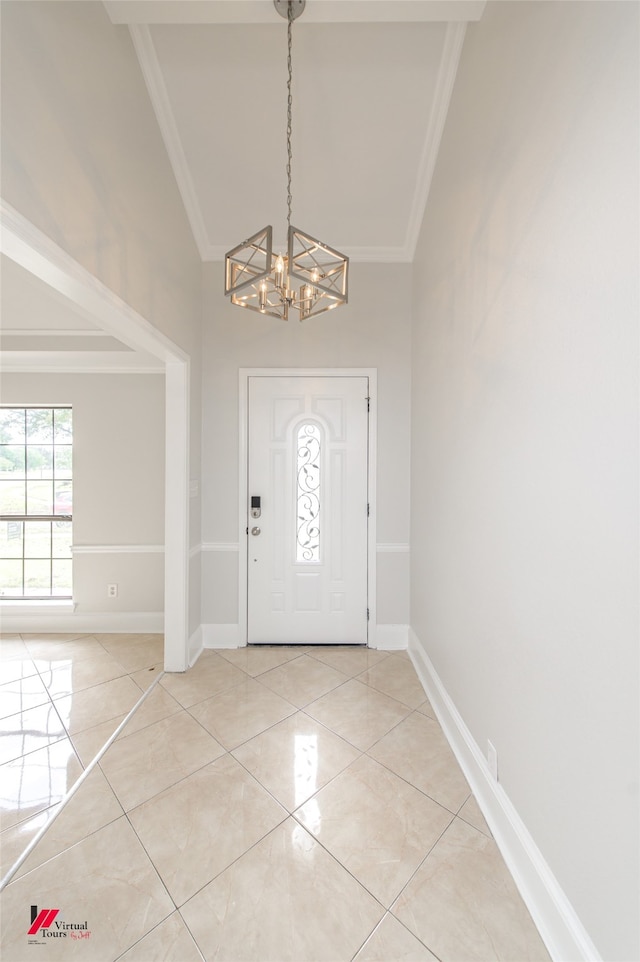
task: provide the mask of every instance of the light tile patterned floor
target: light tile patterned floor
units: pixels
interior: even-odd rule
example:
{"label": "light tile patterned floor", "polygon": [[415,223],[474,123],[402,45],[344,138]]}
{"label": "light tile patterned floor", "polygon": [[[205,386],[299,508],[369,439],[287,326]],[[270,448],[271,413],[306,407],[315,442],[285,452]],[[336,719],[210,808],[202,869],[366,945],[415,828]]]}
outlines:
{"label": "light tile patterned floor", "polygon": [[[549,958],[405,653],[318,647],[206,651],[186,675],[164,675],[17,872],[2,894],[2,958],[10,962],[74,959],[83,962],[423,962],[544,962]],[[0,664],[2,872],[7,872],[138,699],[161,674],[162,642],[160,635],[3,635]],[[87,930],[40,929],[33,946],[28,935],[33,907],[59,909],[58,921],[87,924]]]}

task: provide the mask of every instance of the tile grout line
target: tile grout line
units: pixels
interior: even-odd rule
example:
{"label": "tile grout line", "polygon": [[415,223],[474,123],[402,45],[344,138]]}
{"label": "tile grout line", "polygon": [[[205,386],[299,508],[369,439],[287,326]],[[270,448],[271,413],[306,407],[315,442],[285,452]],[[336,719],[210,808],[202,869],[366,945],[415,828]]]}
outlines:
{"label": "tile grout line", "polygon": [[[374,893],[362,879],[358,878],[354,873],[342,860],[336,853],[331,850],[325,842],[303,823],[297,813],[303,806],[306,802],[297,807],[290,815],[298,824],[310,837],[359,884],[363,888],[383,907],[386,915],[393,915],[392,909],[420,869],[432,853],[436,846],[442,839],[445,834],[458,816],[445,809],[451,817],[446,825],[424,855],[417,866],[403,885],[400,890],[392,899],[388,906],[383,902],[379,896]],[[392,916],[399,922],[427,948],[434,954],[430,948],[397,917]],[[358,758],[345,769],[330,781],[333,781],[346,771],[359,760]],[[382,923],[383,919],[381,919],[373,930],[369,934],[362,947],[364,946],[377,927]],[[323,791],[326,786],[322,786],[324,787],[314,794],[311,798]],[[364,751],[359,758],[368,757]]]}
{"label": "tile grout line", "polygon": [[390,907],[383,917],[365,939],[349,962],[357,962],[357,958],[372,937],[380,928],[387,917],[391,918],[400,925],[423,946],[426,948],[437,962],[443,962],[440,956],[436,956],[428,946],[419,938],[402,922],[398,918],[392,914]]}
{"label": "tile grout line", "polygon": [[[400,925],[408,931],[406,932],[411,932],[397,917],[393,915],[391,910],[393,905],[397,902],[397,900],[404,889],[398,894],[388,907],[386,907],[384,902],[380,902],[380,898],[373,894],[364,883],[353,874],[347,866],[342,863],[340,859],[321,842],[319,838],[314,835],[313,832],[306,828],[306,827],[299,819],[295,814],[296,809],[293,811],[288,811],[288,808],[274,796],[270,790],[260,782],[256,775],[255,775],[245,767],[243,763],[238,760],[232,753],[237,749],[232,749],[225,749],[225,755],[234,759],[253,781],[258,785],[269,795],[270,795],[279,806],[284,809],[285,815],[285,819],[281,822],[280,822],[275,826],[260,839],[256,841],[253,845],[234,860],[235,862],[242,858],[249,851],[257,845],[262,841],[270,834],[283,824],[288,818],[292,818],[298,825],[301,830],[306,833],[318,844],[320,848],[324,849],[328,856],[334,861],[338,863],[354,880],[358,884],[368,892],[376,902],[380,903],[382,908],[384,909],[384,914],[382,918],[368,935],[362,944],[358,949],[356,953],[352,958],[355,959],[368,940],[379,927],[387,916],[392,918]],[[368,749],[364,751],[351,743],[346,739],[333,730],[327,725],[307,714],[306,710],[312,703],[313,705],[313,700],[301,707],[296,705],[288,699],[281,695],[280,695],[272,689],[265,685],[263,687],[284,700],[289,702],[289,703],[293,709],[293,714],[297,714],[304,715],[312,721],[321,728],[324,729],[355,749],[358,753],[358,758],[367,757],[371,758],[371,756],[368,756]],[[141,839],[137,834],[135,829],[129,820],[129,813],[125,811],[125,816],[129,822],[132,829],[138,838],[141,844],[143,849],[147,855],[151,862],[162,884],[170,899],[174,906],[174,911],[177,911],[178,914],[186,928],[190,936],[193,940],[199,954],[202,953],[200,947],[194,935],[183,916],[181,911],[183,906],[179,906],[175,900],[171,895],[168,890],[164,881],[163,877],[154,862]],[[394,700],[398,701],[402,704],[409,709],[409,714],[403,719],[394,726],[391,730],[398,726],[413,714],[419,713],[419,708],[413,708],[405,703],[400,701],[400,699],[395,696],[389,695],[385,692],[379,692],[382,694],[386,695]],[[189,714],[204,730],[206,732],[211,735],[212,733],[207,730],[202,724],[201,722],[192,715],[191,716],[191,711],[196,705],[185,708],[178,700],[178,704],[186,714]],[[160,676],[155,679],[150,689],[146,692],[144,696],[140,701],[129,714],[130,715],[134,713],[137,709],[144,699],[161,679],[163,672]],[[245,671],[249,678],[255,681],[260,682],[261,675],[265,674],[269,674],[270,671],[276,669],[269,669],[265,672],[260,675],[256,676],[252,676],[244,669],[239,669]],[[272,729],[287,720],[286,718],[279,721],[280,722],[276,722],[269,726],[261,732],[258,733],[258,735],[263,734]],[[449,812],[453,817],[452,822],[457,817],[462,819],[462,816],[459,815],[459,812],[464,806],[466,799],[465,800],[456,812]],[[91,763],[91,767],[93,767],[94,763],[101,757],[109,746],[110,745],[106,745],[98,757]],[[350,675],[352,676],[347,676],[347,680],[358,680],[358,675]],[[401,778],[401,780],[407,782],[408,785],[411,785],[412,783],[393,772],[389,769],[395,776]],[[370,685],[365,682],[366,688],[371,688],[375,691],[381,691],[374,686]],[[425,855],[422,864],[431,853],[436,842],[429,852]],[[328,784],[329,784],[342,773],[338,773],[331,778]],[[128,715],[121,725],[120,728],[124,727],[129,717]],[[384,766],[383,763],[379,762],[375,759],[371,759],[374,763],[379,764]],[[427,798],[432,798],[428,794],[419,789],[416,789],[423,794],[427,794]],[[447,829],[445,828],[437,841],[438,841],[442,838],[442,836]],[[117,737],[118,731],[112,737],[111,742]],[[131,947],[125,949],[124,955],[128,952]],[[140,941],[150,933],[146,933],[142,938],[137,941]],[[417,940],[423,945],[426,944],[420,939]],[[443,808],[442,803],[435,802]],[[195,896],[191,896],[187,901],[188,902]],[[338,689],[341,685],[345,683],[343,682],[337,686]],[[410,933],[416,938],[418,938],[414,933]],[[74,786],[73,792],[76,790],[77,786]],[[408,885],[411,880],[410,878],[406,884]],[[208,883],[206,883],[203,887],[205,889]],[[343,673],[340,669],[335,669],[340,672]],[[65,799],[62,804],[66,803],[66,799]],[[434,956],[435,960],[439,957]],[[287,716],[288,719],[293,716]],[[417,788],[417,786],[412,786],[413,788]],[[362,675],[363,671],[358,674]],[[374,745],[378,744],[374,741]],[[242,747],[240,746],[236,746],[236,748]],[[305,805],[304,801],[301,805]],[[321,787],[326,788],[326,785]],[[228,869],[232,866],[227,866]],[[382,735],[381,739],[385,737]],[[227,870],[224,868],[223,872]],[[161,921],[158,925],[162,924]],[[282,666],[276,666],[277,668]],[[347,770],[348,768],[351,766],[347,766]],[[334,691],[337,689],[333,689]]]}
{"label": "tile grout line", "polygon": [[[405,779],[388,769],[387,770],[413,788],[440,807],[444,809],[450,817],[447,824],[429,849],[421,859],[419,864],[412,873],[401,889],[391,901],[390,905],[387,907],[383,901],[368,888],[366,884],[354,874],[340,859],[337,855],[328,848],[324,842],[309,829],[304,824],[300,819],[297,812],[309,799],[297,806],[291,811],[260,781],[254,773],[247,769],[245,765],[236,758],[233,752],[238,748],[262,734],[273,729],[286,720],[286,718],[272,724],[262,731],[256,736],[253,736],[234,748],[225,750],[225,754],[233,759],[240,765],[253,781],[254,781],[283,809],[286,814],[284,819],[266,833],[262,838],[257,840],[247,849],[239,855],[224,869],[219,873],[218,877],[229,869],[233,865],[242,859],[246,854],[257,846],[278,828],[282,826],[287,820],[292,819],[298,826],[303,831],[326,853],[328,857],[338,865],[362,888],[380,905],[384,913],[382,917],[373,929],[368,934],[364,942],[358,949],[359,952],[382,922],[386,915],[392,916],[396,921],[406,929],[407,927],[400,920],[393,916],[392,909],[407,886],[432,852],[436,845],[456,818],[456,813],[451,811],[420,789],[413,785]],[[363,750],[359,748],[343,736],[339,735],[327,725],[307,714],[306,709],[312,704],[314,700],[302,707],[297,706],[282,695],[278,696],[288,702],[294,709],[294,714],[305,714],[310,720],[342,740],[359,752],[358,759],[366,757],[383,767],[387,767],[380,762],[368,755],[368,750]],[[399,703],[408,709],[408,715],[403,719],[393,726],[391,730],[399,725],[414,713],[418,712],[418,708],[412,708],[393,696],[391,696],[384,692],[380,692],[395,701],[399,701]],[[182,915],[182,910],[183,906],[207,887],[214,879],[210,879],[208,882],[204,883],[200,889],[186,900],[186,902],[180,905],[174,902],[186,926],[187,923]],[[342,774],[349,769],[350,765],[330,779],[328,783],[317,791],[321,791]],[[348,681],[356,680],[357,676],[347,676],[344,682],[339,683],[333,691],[337,690]],[[432,950],[427,947],[411,930],[407,929],[415,938],[431,952]],[[256,676],[248,676],[253,680],[259,682],[261,675]],[[275,666],[275,669],[269,669],[265,672],[260,674],[266,674],[283,666]],[[367,688],[377,691],[374,687],[365,683],[361,683]],[[189,928],[190,933],[199,948],[199,944]],[[278,694],[264,684],[264,688],[276,694]],[[439,957],[434,954],[434,958],[440,962]],[[314,798],[315,792],[310,798]],[[190,713],[190,709],[185,710]],[[245,668],[240,670],[246,671]],[[288,661],[285,665],[290,663]],[[330,694],[330,692],[324,694]]]}
{"label": "tile grout line", "polygon": [[369,754],[372,748],[374,748],[405,721],[419,710],[415,709],[412,712],[398,723],[363,752],[370,760],[376,763],[417,791],[446,811],[453,817],[460,817],[462,821],[467,821],[461,816],[459,816],[459,811],[473,794],[469,786],[469,792],[458,811],[454,811],[425,790],[416,785],[407,778],[392,769],[384,762]]}
{"label": "tile grout line", "polygon": [[92,760],[59,804],[57,809],[37,833],[17,860],[11,867],[0,883],[0,892],[2,892],[62,811],[116,739],[128,722],[155,688],[164,674],[164,670],[142,695],[97,754]]}

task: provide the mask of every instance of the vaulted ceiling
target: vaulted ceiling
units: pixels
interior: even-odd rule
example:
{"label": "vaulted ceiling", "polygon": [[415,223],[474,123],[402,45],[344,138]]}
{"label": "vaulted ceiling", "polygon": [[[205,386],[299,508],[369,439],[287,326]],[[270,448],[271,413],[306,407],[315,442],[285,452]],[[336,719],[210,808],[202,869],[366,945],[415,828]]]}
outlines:
{"label": "vaulted ceiling", "polygon": [[[411,261],[426,202],[467,21],[479,19],[485,4],[474,0],[309,0],[293,27],[293,224],[360,261]],[[268,0],[104,0],[113,23],[128,24],[202,260],[222,260],[226,251],[268,224],[273,224],[275,244],[282,247],[286,226],[286,91],[287,23]]]}
{"label": "vaulted ceiling", "polygon": [[[309,0],[293,27],[293,224],[359,261],[411,262],[424,212],[467,23],[481,18],[485,0]],[[202,260],[222,261],[225,252],[268,224],[274,225],[274,247],[283,249],[286,226],[286,181],[287,25],[270,0],[102,0],[112,23],[128,26]],[[159,370],[157,361],[104,334],[95,323],[7,258],[2,257],[3,370]]]}

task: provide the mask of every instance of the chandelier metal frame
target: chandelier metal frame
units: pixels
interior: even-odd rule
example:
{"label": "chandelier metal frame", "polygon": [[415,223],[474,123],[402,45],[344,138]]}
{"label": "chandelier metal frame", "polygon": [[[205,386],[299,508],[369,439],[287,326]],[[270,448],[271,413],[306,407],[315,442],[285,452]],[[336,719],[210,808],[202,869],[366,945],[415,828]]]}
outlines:
{"label": "chandelier metal frame", "polygon": [[287,35],[287,125],[286,132],[287,154],[287,253],[274,256],[272,226],[268,225],[228,252],[225,258],[225,295],[230,296],[232,304],[288,321],[291,311],[298,311],[300,321],[347,303],[348,295],[348,257],[291,224],[292,202],[292,23],[304,10],[305,0],[273,0],[276,11],[288,20]]}

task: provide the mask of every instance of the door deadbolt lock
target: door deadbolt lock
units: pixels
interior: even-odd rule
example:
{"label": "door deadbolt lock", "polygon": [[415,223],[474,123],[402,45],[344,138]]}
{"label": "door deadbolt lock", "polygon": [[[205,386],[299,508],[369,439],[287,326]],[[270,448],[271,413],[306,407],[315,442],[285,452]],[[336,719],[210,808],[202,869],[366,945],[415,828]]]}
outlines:
{"label": "door deadbolt lock", "polygon": [[261,500],[260,496],[251,496],[251,510],[250,508],[251,517],[256,519],[261,516]]}
{"label": "door deadbolt lock", "polygon": [[251,534],[254,536],[258,536],[261,532],[261,528],[257,526],[253,526],[251,530]]}

